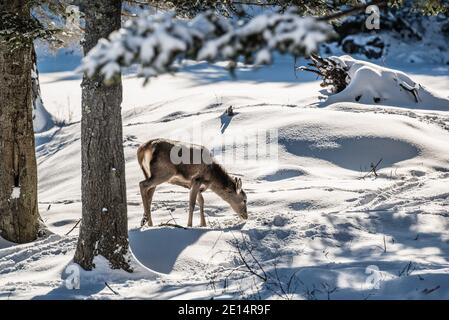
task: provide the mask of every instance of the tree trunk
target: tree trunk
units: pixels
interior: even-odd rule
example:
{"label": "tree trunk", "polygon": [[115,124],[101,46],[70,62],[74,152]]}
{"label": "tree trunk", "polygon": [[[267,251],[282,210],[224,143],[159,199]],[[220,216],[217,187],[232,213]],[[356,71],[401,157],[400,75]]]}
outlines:
{"label": "tree trunk", "polygon": [[[11,46],[0,40],[0,233],[2,237],[10,241],[21,243],[30,242],[37,238],[39,222],[37,199],[37,169],[33,128],[32,115],[31,80],[32,58],[31,54],[32,46],[32,41],[28,39],[22,39],[22,44],[11,52]],[[22,19],[30,19],[30,10],[26,0],[0,0],[0,11],[17,14]]]}
{"label": "tree trunk", "polygon": [[[113,84],[107,85],[103,83],[102,78],[98,75],[88,79],[85,74],[82,84],[82,119],[81,123],[82,157],[82,220],[79,238],[74,261],[85,269],[90,270],[95,267],[93,260],[96,255],[103,255],[110,263],[112,268],[120,268],[130,271],[128,256],[128,243],[127,210],[125,176],[125,168],[123,146],[121,113],[122,91],[121,77],[117,78]],[[82,10],[85,15],[85,38],[83,44],[84,54],[88,53],[97,43],[102,38],[106,38],[111,32],[120,28],[121,24],[121,0],[102,1],[98,0],[83,1]]]}

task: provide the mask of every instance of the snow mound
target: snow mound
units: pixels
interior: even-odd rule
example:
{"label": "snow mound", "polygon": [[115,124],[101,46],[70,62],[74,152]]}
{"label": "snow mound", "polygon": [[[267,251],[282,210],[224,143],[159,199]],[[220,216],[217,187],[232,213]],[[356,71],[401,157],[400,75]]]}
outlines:
{"label": "snow mound", "polygon": [[31,74],[32,82],[32,95],[33,107],[32,111],[33,127],[35,133],[40,133],[50,129],[55,125],[54,120],[52,116],[46,109],[43,102],[41,95],[38,66],[34,64]]}
{"label": "snow mound", "polygon": [[356,102],[364,104],[374,104],[423,109],[449,111],[449,99],[431,91],[427,88],[411,79],[406,73],[397,70],[384,67],[368,62],[355,59],[347,55],[338,57],[336,56],[329,57],[348,72],[347,86],[344,90],[336,94],[329,96],[324,105],[342,102]]}
{"label": "snow mound", "polygon": [[153,227],[146,229],[134,229],[129,232],[130,247],[133,255],[138,262],[152,271],[163,274],[191,276],[194,271],[195,266],[212,264],[221,265],[227,264],[227,258],[229,255],[224,248],[232,248],[226,243],[232,239],[232,229],[217,230],[205,229],[188,229],[164,227]]}
{"label": "snow mound", "polygon": [[43,104],[41,97],[39,97],[35,100],[33,110],[33,124],[34,132],[37,133],[41,133],[46,131],[54,127],[55,123],[55,122],[52,115],[46,110]]}

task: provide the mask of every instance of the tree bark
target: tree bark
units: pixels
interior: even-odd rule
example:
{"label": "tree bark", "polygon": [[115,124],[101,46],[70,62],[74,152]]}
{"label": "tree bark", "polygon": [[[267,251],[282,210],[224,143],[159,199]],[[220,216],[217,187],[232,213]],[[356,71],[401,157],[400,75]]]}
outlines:
{"label": "tree bark", "polygon": [[[95,267],[93,260],[95,256],[100,255],[105,257],[109,261],[112,268],[120,268],[130,271],[128,255],[128,236],[126,191],[121,112],[122,92],[121,76],[116,79],[113,84],[105,85],[99,75],[89,78],[85,75],[82,82],[82,119],[81,123],[82,179],[82,219],[79,238],[75,255],[74,261],[86,270],[90,270]],[[82,1],[82,10],[85,15],[85,38],[83,44],[84,55],[88,53],[97,43],[101,38],[105,38],[113,31],[121,28],[121,0],[104,1],[100,0]]]}
{"label": "tree bark", "polygon": [[[20,243],[30,242],[37,238],[39,225],[39,218],[37,200],[37,169],[32,117],[32,99],[31,95],[32,43],[31,39],[23,39],[21,45],[12,51],[9,44],[0,40],[0,235],[10,241]],[[17,14],[21,19],[30,19],[30,9],[26,0],[0,0],[0,11]]]}

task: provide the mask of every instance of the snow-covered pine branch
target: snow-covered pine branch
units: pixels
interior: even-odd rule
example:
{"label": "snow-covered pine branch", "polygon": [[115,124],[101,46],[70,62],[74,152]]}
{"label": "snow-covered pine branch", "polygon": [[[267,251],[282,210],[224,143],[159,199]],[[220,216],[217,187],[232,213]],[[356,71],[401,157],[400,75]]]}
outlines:
{"label": "snow-covered pine branch", "polygon": [[102,39],[88,54],[84,60],[81,69],[91,76],[98,72],[104,76],[108,81],[123,68],[137,63],[140,67],[140,75],[147,79],[156,75],[173,71],[173,64],[180,59],[205,60],[210,62],[223,61],[230,61],[236,63],[241,59],[246,63],[259,65],[271,63],[273,51],[296,56],[306,55],[315,51],[320,43],[330,37],[333,33],[332,27],[324,22],[319,22],[311,17],[300,17],[293,10],[283,14],[275,13],[268,13],[257,16],[242,25],[234,25],[228,20],[209,12],[201,14],[189,21],[177,19],[171,14],[150,15],[146,14],[135,20],[126,22],[125,27],[111,34],[108,40]]}

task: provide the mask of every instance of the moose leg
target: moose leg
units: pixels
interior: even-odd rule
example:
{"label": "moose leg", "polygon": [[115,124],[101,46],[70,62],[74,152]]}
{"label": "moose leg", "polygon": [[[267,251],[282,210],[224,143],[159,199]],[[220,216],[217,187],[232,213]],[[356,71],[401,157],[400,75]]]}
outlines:
{"label": "moose leg", "polygon": [[151,211],[150,202],[147,200],[149,200],[150,190],[153,190],[151,194],[151,198],[154,193],[154,188],[148,188],[142,183],[143,181],[140,184],[140,191],[144,208],[144,212],[143,217],[141,221],[141,226],[144,226],[147,222],[149,226],[152,226]]}
{"label": "moose leg", "polygon": [[188,227],[192,227],[193,217],[193,213],[195,206],[196,200],[199,193],[199,191],[201,183],[199,180],[194,180],[192,184],[190,192],[189,207]]}
{"label": "moose leg", "polygon": [[[151,215],[151,208],[152,200],[156,187],[153,187],[146,191],[147,203],[147,210],[145,210],[144,217],[141,223],[141,225],[145,225],[145,219],[148,225],[149,226],[153,226]],[[144,206],[145,208],[145,203]]]}
{"label": "moose leg", "polygon": [[156,178],[152,177],[146,180],[140,182],[140,191],[144,208],[144,212],[143,217],[141,221],[141,227],[148,223],[148,226],[152,226],[151,211],[151,205],[153,196],[157,185],[161,184],[169,179],[169,175],[168,177]]}
{"label": "moose leg", "polygon": [[202,195],[201,191],[199,191],[197,197],[197,201],[199,205],[200,209],[200,216],[201,222],[200,226],[203,227],[207,226],[206,225],[206,222],[204,214],[204,199]]}

